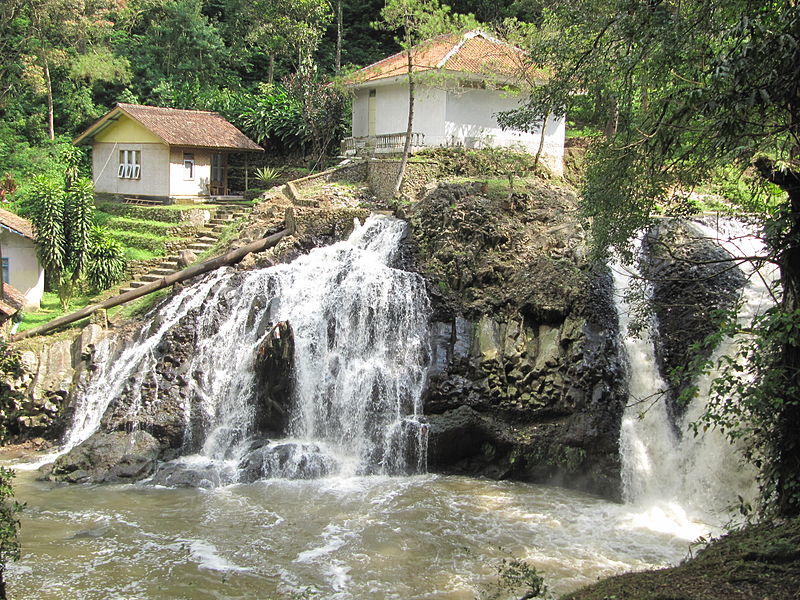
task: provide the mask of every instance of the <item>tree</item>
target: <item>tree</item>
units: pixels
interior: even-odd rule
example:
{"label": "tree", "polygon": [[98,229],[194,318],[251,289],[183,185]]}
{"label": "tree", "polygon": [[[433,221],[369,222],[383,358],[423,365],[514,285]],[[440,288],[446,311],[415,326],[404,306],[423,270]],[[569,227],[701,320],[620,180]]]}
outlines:
{"label": "tree", "polygon": [[101,233],[92,231],[94,207],[94,195],[91,180],[78,177],[65,188],[63,183],[51,177],[40,176],[35,178],[29,200],[31,217],[36,233],[37,252],[43,266],[56,286],[63,310],[67,309],[76,285],[88,268],[91,283],[96,286],[113,281],[114,276],[121,274],[122,246],[100,242]]}
{"label": "tree", "polygon": [[415,91],[416,79],[413,62],[414,53],[422,49],[418,46],[436,35],[458,31],[475,22],[471,15],[451,14],[449,6],[441,5],[438,0],[387,0],[385,7],[380,11],[382,21],[375,24],[375,28],[383,28],[394,31],[400,31],[400,37],[396,39],[406,56],[409,97],[407,127],[401,162],[394,188],[394,195],[398,197],[402,185],[410,151],[413,130]]}
{"label": "tree", "polygon": [[344,91],[338,87],[319,80],[315,73],[310,70],[305,70],[289,76],[284,81],[289,97],[296,101],[302,108],[306,133],[304,137],[310,141],[312,150],[311,159],[312,169],[316,168],[325,156],[335,138],[340,140],[343,128],[343,117],[346,98]]}
{"label": "tree", "polygon": [[127,60],[116,55],[109,46],[109,38],[113,24],[111,19],[117,6],[117,0],[97,0],[93,2],[76,2],[72,0],[21,0],[18,19],[27,26],[28,35],[22,41],[29,52],[20,59],[24,66],[25,77],[33,88],[42,92],[47,99],[48,133],[50,140],[55,139],[54,104],[54,68],[63,69],[63,74],[75,81],[126,81],[129,74],[129,65]]}
{"label": "tree", "polygon": [[781,303],[760,332],[769,336],[769,378],[762,365],[727,388],[769,402],[775,417],[766,421],[760,409],[736,415],[733,401],[716,404],[734,418],[719,420],[734,436],[746,427],[758,433],[753,439],[760,451],[764,491],[782,514],[800,514],[800,382],[800,336],[794,334],[800,323],[800,132],[800,8],[794,0],[763,2],[744,0],[653,0],[647,2],[579,0],[562,4],[545,13],[542,31],[562,31],[561,44],[542,34],[530,50],[552,74],[548,83],[535,90],[517,117],[556,105],[562,114],[570,108],[578,91],[618,111],[618,128],[591,149],[582,199],[587,213],[594,217],[593,236],[597,249],[624,246],[634,231],[647,224],[658,203],[678,190],[692,189],[722,166],[733,164],[755,170],[765,184],[777,185],[786,195],[775,207],[765,207],[764,229],[770,252],[764,259],[778,263],[781,273]]}
{"label": "tree", "polygon": [[254,43],[265,47],[270,57],[270,66],[267,83],[273,83],[275,57],[282,55],[296,57],[296,70],[303,70],[313,63],[313,56],[326,29],[332,19],[331,5],[325,0],[255,0],[249,4],[247,14],[251,23],[249,38]]}

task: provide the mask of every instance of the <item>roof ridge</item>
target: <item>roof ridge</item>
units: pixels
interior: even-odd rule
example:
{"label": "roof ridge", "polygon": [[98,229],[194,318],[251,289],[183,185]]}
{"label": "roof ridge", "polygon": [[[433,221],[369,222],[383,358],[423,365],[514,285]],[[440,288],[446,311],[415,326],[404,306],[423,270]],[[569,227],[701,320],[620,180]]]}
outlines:
{"label": "roof ridge", "polygon": [[222,116],[218,111],[213,111],[197,109],[188,109],[169,107],[154,106],[150,105],[128,103],[116,102],[117,107],[128,107],[141,108],[151,110],[165,110],[172,111],[191,112],[208,114]]}

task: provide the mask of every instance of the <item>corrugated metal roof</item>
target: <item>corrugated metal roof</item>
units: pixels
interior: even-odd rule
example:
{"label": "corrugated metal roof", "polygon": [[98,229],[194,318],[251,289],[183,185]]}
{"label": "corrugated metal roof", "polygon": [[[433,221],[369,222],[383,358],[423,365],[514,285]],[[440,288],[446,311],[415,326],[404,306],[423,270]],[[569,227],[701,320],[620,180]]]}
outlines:
{"label": "corrugated metal roof", "polygon": [[122,103],[118,103],[116,107],[95,123],[75,139],[74,143],[79,144],[92,137],[107,126],[122,113],[129,116],[169,145],[236,150],[263,151],[261,147],[216,112],[158,107]]}

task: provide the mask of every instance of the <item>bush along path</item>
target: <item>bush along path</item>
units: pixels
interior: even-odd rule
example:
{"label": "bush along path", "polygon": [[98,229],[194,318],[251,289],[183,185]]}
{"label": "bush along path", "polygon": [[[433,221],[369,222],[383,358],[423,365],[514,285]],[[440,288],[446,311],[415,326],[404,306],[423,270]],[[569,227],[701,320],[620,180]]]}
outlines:
{"label": "bush along path", "polygon": [[[214,203],[220,206],[208,223],[206,227],[198,232],[194,240],[185,248],[198,256],[209,250],[216,244],[225,228],[235,221],[249,214],[252,209],[252,204],[234,200],[221,200]],[[180,257],[176,254],[171,254],[142,274],[118,290],[120,294],[139,288],[151,282],[156,281],[179,270],[187,265],[181,264]]]}

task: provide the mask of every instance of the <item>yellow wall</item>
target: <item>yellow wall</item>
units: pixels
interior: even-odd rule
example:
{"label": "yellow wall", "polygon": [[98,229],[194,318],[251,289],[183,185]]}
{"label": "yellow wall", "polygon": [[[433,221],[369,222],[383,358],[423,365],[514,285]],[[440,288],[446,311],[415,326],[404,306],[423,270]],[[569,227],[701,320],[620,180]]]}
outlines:
{"label": "yellow wall", "polygon": [[94,136],[94,141],[98,142],[139,143],[163,143],[162,140],[148,130],[137,122],[126,115],[122,115],[115,123],[113,123]]}

